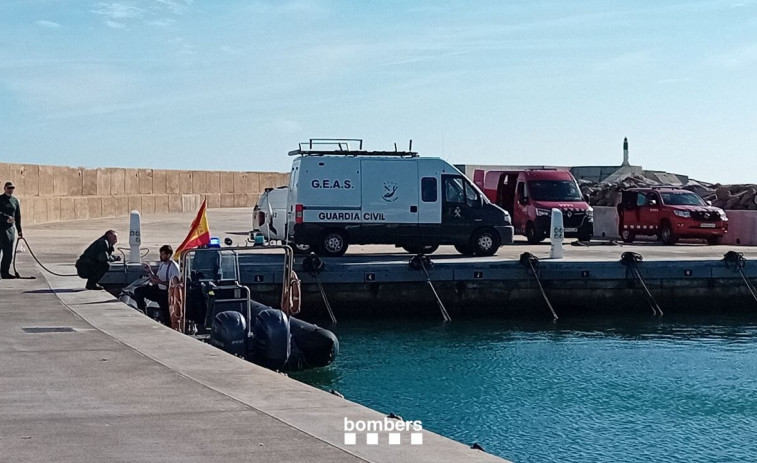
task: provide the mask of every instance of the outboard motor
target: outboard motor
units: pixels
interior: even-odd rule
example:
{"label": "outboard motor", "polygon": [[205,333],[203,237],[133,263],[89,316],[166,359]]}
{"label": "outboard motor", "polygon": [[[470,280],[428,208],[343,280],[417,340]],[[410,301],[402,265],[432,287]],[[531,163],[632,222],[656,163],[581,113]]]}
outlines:
{"label": "outboard motor", "polygon": [[211,328],[210,343],[228,353],[244,358],[246,353],[247,328],[245,319],[239,312],[233,311],[225,311],[216,315],[212,323]]}
{"label": "outboard motor", "polygon": [[253,362],[270,369],[278,370],[283,368],[290,356],[290,324],[288,316],[279,310],[269,308],[260,311],[252,318],[251,329],[253,336],[250,355]]}

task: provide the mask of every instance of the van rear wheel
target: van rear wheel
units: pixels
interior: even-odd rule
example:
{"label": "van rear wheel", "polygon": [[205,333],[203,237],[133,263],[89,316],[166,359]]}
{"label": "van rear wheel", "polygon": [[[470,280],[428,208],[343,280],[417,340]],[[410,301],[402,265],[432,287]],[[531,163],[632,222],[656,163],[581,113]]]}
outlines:
{"label": "van rear wheel", "polygon": [[526,228],[526,238],[530,244],[537,244],[541,242],[544,238],[541,236],[537,236],[537,234],[535,226],[532,222],[528,222]]}
{"label": "van rear wheel", "polygon": [[344,233],[338,230],[328,230],[323,235],[318,247],[319,252],[324,256],[331,257],[338,257],[344,255],[348,246]]}
{"label": "van rear wheel", "polygon": [[494,255],[500,246],[500,238],[496,231],[492,229],[482,229],[475,232],[471,241],[474,254],[478,256],[489,256]]}
{"label": "van rear wheel", "polygon": [[467,256],[474,255],[473,250],[471,246],[469,245],[457,245],[457,244],[453,247],[461,254]]}

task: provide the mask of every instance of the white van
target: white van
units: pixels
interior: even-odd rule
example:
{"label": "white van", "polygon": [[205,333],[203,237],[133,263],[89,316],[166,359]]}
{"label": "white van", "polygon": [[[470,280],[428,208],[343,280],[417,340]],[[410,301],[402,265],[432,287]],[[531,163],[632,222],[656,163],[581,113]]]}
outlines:
{"label": "white van", "polygon": [[294,157],[290,178],[287,218],[287,231],[290,242],[309,245],[325,256],[342,256],[350,244],[394,244],[412,253],[431,253],[441,244],[452,244],[462,254],[487,256],[495,253],[501,244],[512,244],[513,230],[509,214],[489,201],[481,191],[453,166],[440,158],[421,158],[413,151],[363,151],[361,139],[312,139],[288,154]]}
{"label": "white van", "polygon": [[286,225],[286,213],[289,190],[288,186],[282,186],[275,188],[266,188],[259,198],[253,210],[252,223],[252,228],[253,232],[259,232],[265,237],[266,241],[284,241],[286,237],[285,229]]}

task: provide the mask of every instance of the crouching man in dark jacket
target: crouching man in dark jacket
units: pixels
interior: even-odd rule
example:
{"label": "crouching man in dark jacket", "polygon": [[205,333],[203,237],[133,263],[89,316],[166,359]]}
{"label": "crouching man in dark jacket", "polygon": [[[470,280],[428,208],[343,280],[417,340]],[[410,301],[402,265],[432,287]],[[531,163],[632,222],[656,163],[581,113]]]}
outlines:
{"label": "crouching man in dark jacket", "polygon": [[118,256],[113,256],[114,249],[114,245],[117,241],[117,233],[113,230],[108,230],[105,234],[93,242],[84,252],[75,263],[78,276],[87,280],[86,289],[91,290],[100,290],[104,288],[97,283],[107,272],[110,266],[110,262],[119,260]]}

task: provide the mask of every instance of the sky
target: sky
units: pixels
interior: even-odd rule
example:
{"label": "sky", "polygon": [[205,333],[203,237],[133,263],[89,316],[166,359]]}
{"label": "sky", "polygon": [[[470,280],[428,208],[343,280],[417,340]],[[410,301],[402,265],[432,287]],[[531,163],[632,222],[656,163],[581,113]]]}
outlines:
{"label": "sky", "polygon": [[99,167],[265,171],[288,172],[292,161],[286,153],[311,138],[361,138],[370,150],[405,149],[410,145],[423,156],[437,156],[456,164],[587,166],[621,164],[623,137],[629,138],[631,164],[681,174],[712,183],[757,183],[757,0],[646,1],[558,0],[365,1],[145,0],[118,1],[54,0],[1,0],[0,5],[0,162]]}

